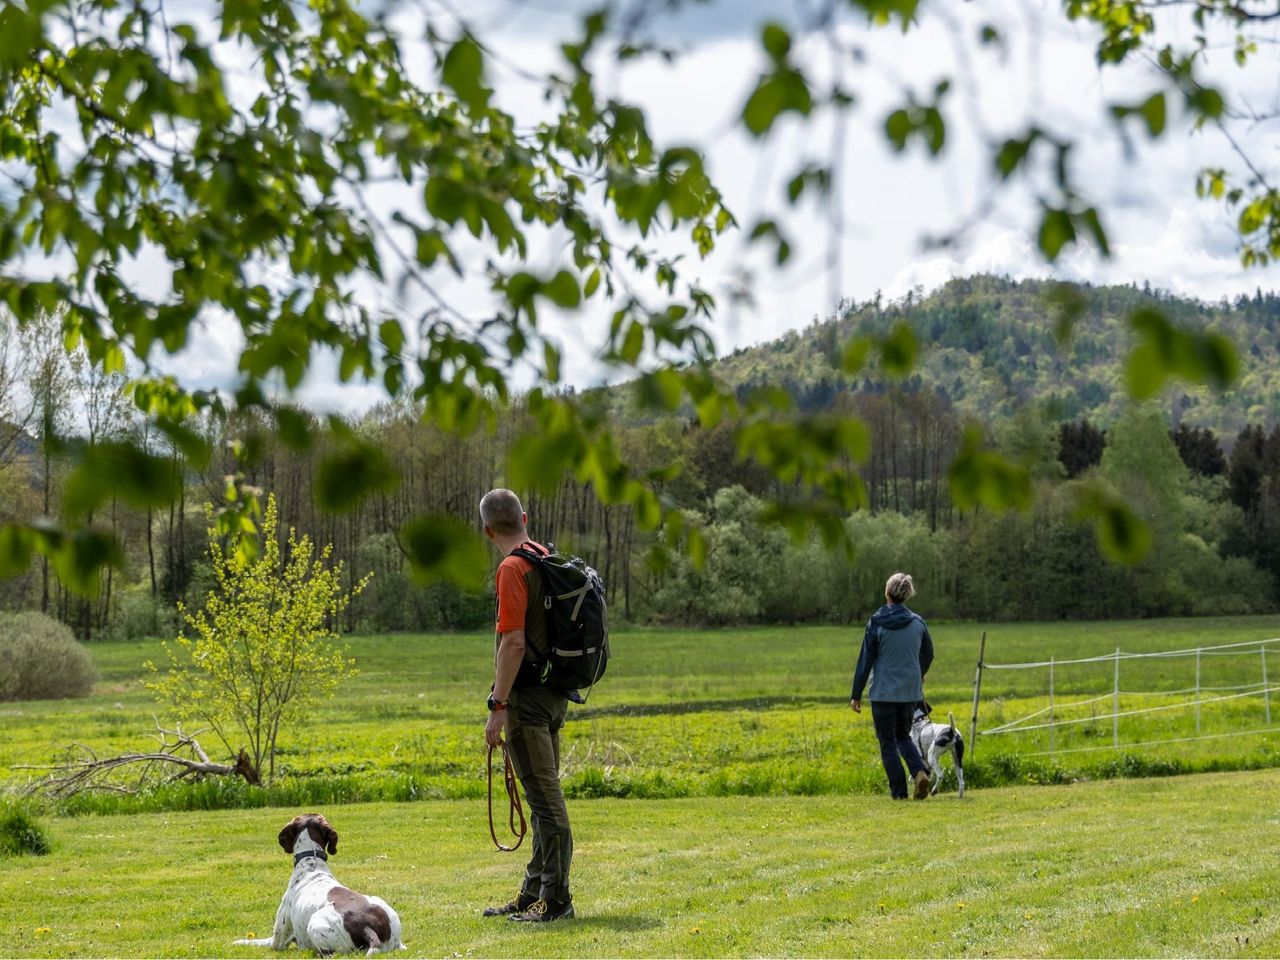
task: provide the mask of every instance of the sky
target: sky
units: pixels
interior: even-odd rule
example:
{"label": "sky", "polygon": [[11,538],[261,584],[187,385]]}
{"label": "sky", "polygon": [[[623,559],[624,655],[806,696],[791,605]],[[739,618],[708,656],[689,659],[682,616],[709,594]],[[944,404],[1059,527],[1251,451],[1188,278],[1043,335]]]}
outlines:
{"label": "sky", "polygon": [[[1165,138],[1152,143],[1133,125],[1125,141],[1107,115],[1109,104],[1140,100],[1159,86],[1147,64],[1100,72],[1094,60],[1095,31],[1068,21],[1051,0],[976,0],[963,4],[924,3],[919,24],[909,31],[874,29],[850,16],[837,27],[840,39],[859,48],[862,62],[841,64],[842,78],[859,98],[839,150],[838,187],[831,201],[791,208],[783,202],[783,186],[805,160],[833,157],[834,130],[827,117],[804,123],[786,119],[763,141],[752,139],[735,120],[766,63],[758,41],[761,23],[773,19],[794,27],[814,0],[721,0],[708,4],[689,3],[646,26],[649,37],[681,51],[672,65],[650,57],[625,66],[598,62],[603,88],[642,105],[660,145],[692,145],[705,153],[710,175],[742,225],[773,215],[795,242],[796,252],[784,270],[740,234],[728,234],[710,259],[686,259],[685,269],[715,292],[727,291],[749,273],[755,303],[734,305],[725,295],[712,329],[720,352],[771,339],[829,316],[840,299],[894,298],[977,272],[1113,283],[1136,282],[1207,300],[1280,286],[1280,268],[1243,270],[1228,208],[1195,196],[1195,176],[1203,166],[1239,166],[1226,139],[1216,131],[1195,132],[1175,109]],[[1041,182],[1001,191],[991,208],[990,144],[1022,130],[1030,117],[1077,142],[1072,159],[1079,181],[1103,212],[1113,251],[1109,260],[1077,248],[1050,267],[1034,246]],[[522,74],[557,67],[559,43],[573,34],[581,0],[470,0],[463,16],[496,53],[489,77],[499,104],[523,121],[547,115],[539,92]],[[887,147],[883,118],[911,92],[925,98],[942,77],[953,77],[948,141],[940,158],[927,159],[919,145],[899,155]],[[191,386],[224,386],[233,374],[241,339],[233,322],[208,321],[187,351],[161,364]],[[1215,37],[1206,61],[1212,74],[1229,84],[1237,103],[1260,113],[1280,109],[1273,47],[1264,46],[1256,63],[1239,70]],[[549,328],[565,347],[565,376],[581,387],[612,375],[595,360],[585,328],[598,330],[605,307],[573,317],[551,317]],[[377,386],[339,386],[332,361],[321,359],[297,396],[315,409],[357,412],[382,398]],[[392,20],[406,38],[422,35],[429,9],[446,30],[457,7],[423,1],[395,7]],[[1233,125],[1239,144],[1265,164],[1276,164],[1280,138],[1273,122]],[[794,59],[818,77],[831,70],[827,37],[809,34],[797,38]],[[489,293],[474,277],[446,288],[447,296],[482,313]],[[417,190],[378,194],[375,204],[387,213],[403,205],[421,211]],[[1185,43],[1191,39],[1185,15],[1160,22],[1160,36]],[[552,269],[563,250],[551,238],[530,257],[536,267]],[[371,302],[394,309],[416,307],[382,291],[367,291]],[[1006,41],[996,48],[977,40],[983,24],[995,25]],[[955,232],[956,242],[943,250],[928,238]],[[416,55],[410,42],[408,63],[427,64],[425,47]],[[679,237],[655,239],[659,247],[684,248]]]}

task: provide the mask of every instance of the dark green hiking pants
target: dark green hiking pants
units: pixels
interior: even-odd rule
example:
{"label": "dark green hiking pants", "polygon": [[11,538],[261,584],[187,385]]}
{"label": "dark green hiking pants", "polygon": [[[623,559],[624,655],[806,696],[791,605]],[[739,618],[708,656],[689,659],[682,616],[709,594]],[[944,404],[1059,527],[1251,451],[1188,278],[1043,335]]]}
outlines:
{"label": "dark green hiking pants", "polygon": [[559,778],[559,733],[566,716],[568,701],[561,695],[538,686],[511,691],[505,726],[506,739],[514,768],[524,790],[533,837],[532,850],[521,892],[547,900],[563,901],[569,899],[569,871],[572,854],[572,838],[566,805]]}

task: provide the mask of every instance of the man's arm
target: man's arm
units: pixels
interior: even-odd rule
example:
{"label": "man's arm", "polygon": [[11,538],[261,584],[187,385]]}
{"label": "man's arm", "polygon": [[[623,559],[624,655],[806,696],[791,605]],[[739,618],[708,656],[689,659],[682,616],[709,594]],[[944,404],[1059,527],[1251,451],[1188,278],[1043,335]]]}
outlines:
{"label": "man's arm", "polygon": [[496,656],[495,681],[493,691],[493,699],[505,702],[508,698],[523,660],[526,647],[525,629],[518,629],[502,633]]}
{"label": "man's arm", "polygon": [[[524,628],[501,633],[495,662],[495,679],[492,696],[494,700],[505,703],[509,699],[510,693],[523,659],[526,644]],[[485,737],[487,745],[495,747],[500,744],[506,717],[506,710],[495,710],[490,713],[486,724]]]}

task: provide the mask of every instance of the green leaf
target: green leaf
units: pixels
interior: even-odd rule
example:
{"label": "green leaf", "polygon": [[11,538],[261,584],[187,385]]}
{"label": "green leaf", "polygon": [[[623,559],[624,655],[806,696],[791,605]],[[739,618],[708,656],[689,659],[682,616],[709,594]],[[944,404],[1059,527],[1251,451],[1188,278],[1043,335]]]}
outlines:
{"label": "green leaf", "polygon": [[162,415],[155,418],[155,425],[196,469],[204,469],[210,459],[211,453],[209,441],[196,431],[182,423]]}
{"label": "green leaf", "polygon": [[34,536],[31,530],[13,525],[0,526],[0,577],[5,578],[16,576],[26,572],[29,568],[34,552]]}
{"label": "green leaf", "polygon": [[559,350],[550,342],[544,342],[544,363],[545,377],[548,382],[554,384],[560,382],[560,362],[561,358]]}
{"label": "green leaf", "polygon": [[1076,239],[1076,231],[1070,215],[1065,209],[1046,209],[1040,226],[1037,244],[1050,262],[1056,261],[1063,247]]}
{"label": "green leaf", "polygon": [[304,451],[310,448],[312,443],[311,422],[310,417],[304,412],[294,408],[281,406],[275,409],[278,436],[285,445],[295,450]]}
{"label": "green leaf", "polygon": [[455,517],[441,514],[431,514],[413,519],[402,530],[402,543],[410,561],[413,579],[420,584],[429,584],[443,579],[468,589],[477,590],[484,586],[489,567],[489,556],[484,544],[473,528]]}
{"label": "green leaf", "polygon": [[913,127],[910,115],[906,109],[898,109],[889,114],[885,122],[885,131],[888,138],[895,150],[900,152],[905,149],[907,141],[912,131]]}
{"label": "green leaf", "polygon": [[880,353],[881,366],[888,375],[894,377],[905,377],[914,366],[917,353],[917,342],[911,327],[905,322],[899,322],[881,344]]}
{"label": "green leaf", "polygon": [[152,455],[124,441],[97,444],[87,448],[79,464],[68,479],[64,493],[64,508],[70,516],[81,516],[117,495],[139,509],[173,503],[180,493],[180,482],[169,459]]}
{"label": "green leaf", "polygon": [[1090,520],[1093,524],[1097,541],[1104,555],[1117,562],[1130,565],[1140,562],[1150,550],[1152,536],[1149,528],[1108,485],[1097,480],[1076,485],[1073,491],[1077,504],[1075,515],[1077,519]]}
{"label": "green leaf", "polygon": [[1094,518],[1096,535],[1100,547],[1105,555],[1118,562],[1130,565],[1140,562],[1150,550],[1152,539],[1150,528],[1124,504],[1116,502],[1101,506]]}
{"label": "green leaf", "polygon": [[43,36],[42,11],[44,4],[21,4],[6,2],[0,8],[0,64],[7,69],[19,69],[30,63],[33,53],[40,46]]}
{"label": "green leaf", "polygon": [[53,549],[49,551],[51,563],[60,578],[69,589],[83,596],[94,597],[99,594],[99,572],[105,566],[122,567],[124,560],[118,541],[110,534],[92,531],[79,531],[70,537],[63,540]]}
{"label": "green leaf", "polygon": [[394,319],[387,319],[382,322],[379,328],[379,335],[382,343],[388,352],[394,356],[399,355],[403,348],[405,340],[403,329],[398,321]]}
{"label": "green leaf", "polygon": [[1227,389],[1235,380],[1239,373],[1240,364],[1236,350],[1231,340],[1224,335],[1216,332],[1209,332],[1198,339],[1196,345],[1196,357],[1200,379],[1216,389],[1221,390]]}
{"label": "green leaf", "polygon": [[859,336],[851,339],[844,347],[841,355],[840,370],[847,374],[855,374],[862,370],[868,360],[873,343],[870,338],[865,336]]}
{"label": "green leaf", "polygon": [[787,30],[781,25],[775,22],[771,22],[764,25],[762,32],[762,44],[766,52],[775,62],[780,64],[787,56],[791,48],[791,37]]}
{"label": "green leaf", "polygon": [[807,117],[812,108],[811,94],[807,83],[797,70],[786,69],[764,76],[744,106],[742,115],[744,123],[748,130],[758,138],[770,130],[779,115],[790,110]]}
{"label": "green leaf", "polygon": [[323,459],[318,467],[313,488],[317,502],[322,508],[336,512],[347,511],[359,505],[369,495],[393,488],[398,481],[398,475],[387,454],[382,448],[371,444],[361,443]]}
{"label": "green leaf", "polygon": [[707,549],[705,537],[699,527],[690,527],[686,533],[686,551],[695,570],[700,572],[705,568]]}
{"label": "green leaf", "polygon": [[542,293],[554,303],[563,308],[570,309],[577,307],[581,301],[581,293],[576,279],[573,274],[566,270],[561,270],[550,280],[545,283],[542,288]]}
{"label": "green leaf", "polygon": [[1158,394],[1166,381],[1169,372],[1159,349],[1153,342],[1146,341],[1133,346],[1125,364],[1125,381],[1129,395],[1138,400],[1146,400]]}
{"label": "green leaf", "polygon": [[679,374],[674,369],[664,368],[640,377],[636,382],[636,393],[638,401],[642,407],[670,412],[675,411],[679,406],[683,398],[683,385]]}
{"label": "green leaf", "polygon": [[1038,131],[1032,131],[1026,138],[1006,140],[997,152],[995,160],[997,169],[1002,179],[1007,179],[1026,161],[1032,145],[1040,135]]}
{"label": "green leaf", "polygon": [[1166,123],[1166,104],[1164,92],[1157,92],[1150,97],[1138,108],[1146,123],[1149,135],[1153,138],[1159,137],[1163,133]]}
{"label": "green leaf", "polygon": [[486,110],[491,91],[483,85],[484,59],[480,46],[469,36],[464,36],[453,45],[445,56],[440,77],[472,111]]}
{"label": "green leaf", "polygon": [[1032,500],[1032,485],[1029,473],[1024,467],[1012,464],[996,452],[983,449],[983,437],[980,428],[970,428],[965,431],[963,443],[949,470],[949,483],[953,501],[961,509],[972,509],[980,505],[995,509],[1028,509]]}

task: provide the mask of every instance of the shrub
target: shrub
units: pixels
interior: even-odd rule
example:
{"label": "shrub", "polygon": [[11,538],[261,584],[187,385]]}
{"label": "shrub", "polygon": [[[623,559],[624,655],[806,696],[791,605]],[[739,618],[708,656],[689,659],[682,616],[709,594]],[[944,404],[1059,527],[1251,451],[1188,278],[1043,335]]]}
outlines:
{"label": "shrub", "polygon": [[6,803],[0,806],[0,856],[39,855],[49,854],[51,847],[49,841],[43,830],[28,810],[21,806]]}
{"label": "shrub", "polygon": [[97,677],[97,672],[85,647],[75,639],[71,629],[64,624],[37,612],[0,613],[0,701],[73,698],[88,695]]}
{"label": "shrub", "polygon": [[[331,697],[340,681],[354,673],[354,662],[330,642],[338,638],[329,627],[365,587],[369,577],[360,579],[348,594],[343,589],[344,564],[332,561],[332,544],[317,551],[308,537],[290,528],[284,550],[277,535],[278,519],[275,497],[270,496],[261,525],[261,553],[242,565],[237,559],[240,533],[225,545],[207,504],[209,556],[219,587],[208,594],[203,609],[193,612],[179,606],[192,637],[180,632],[175,648],[165,644],[171,668],[147,685],[161,702],[173,706],[182,720],[194,719],[209,726],[231,756],[250,766],[245,777],[255,784],[274,777],[278,737],[282,729],[301,722],[317,704]],[[158,669],[148,660],[148,667],[158,675]]]}
{"label": "shrub", "polygon": [[128,640],[174,636],[180,628],[179,617],[176,605],[151,595],[149,585],[139,584],[127,588],[119,594],[117,610],[106,630],[107,638],[114,640]]}

